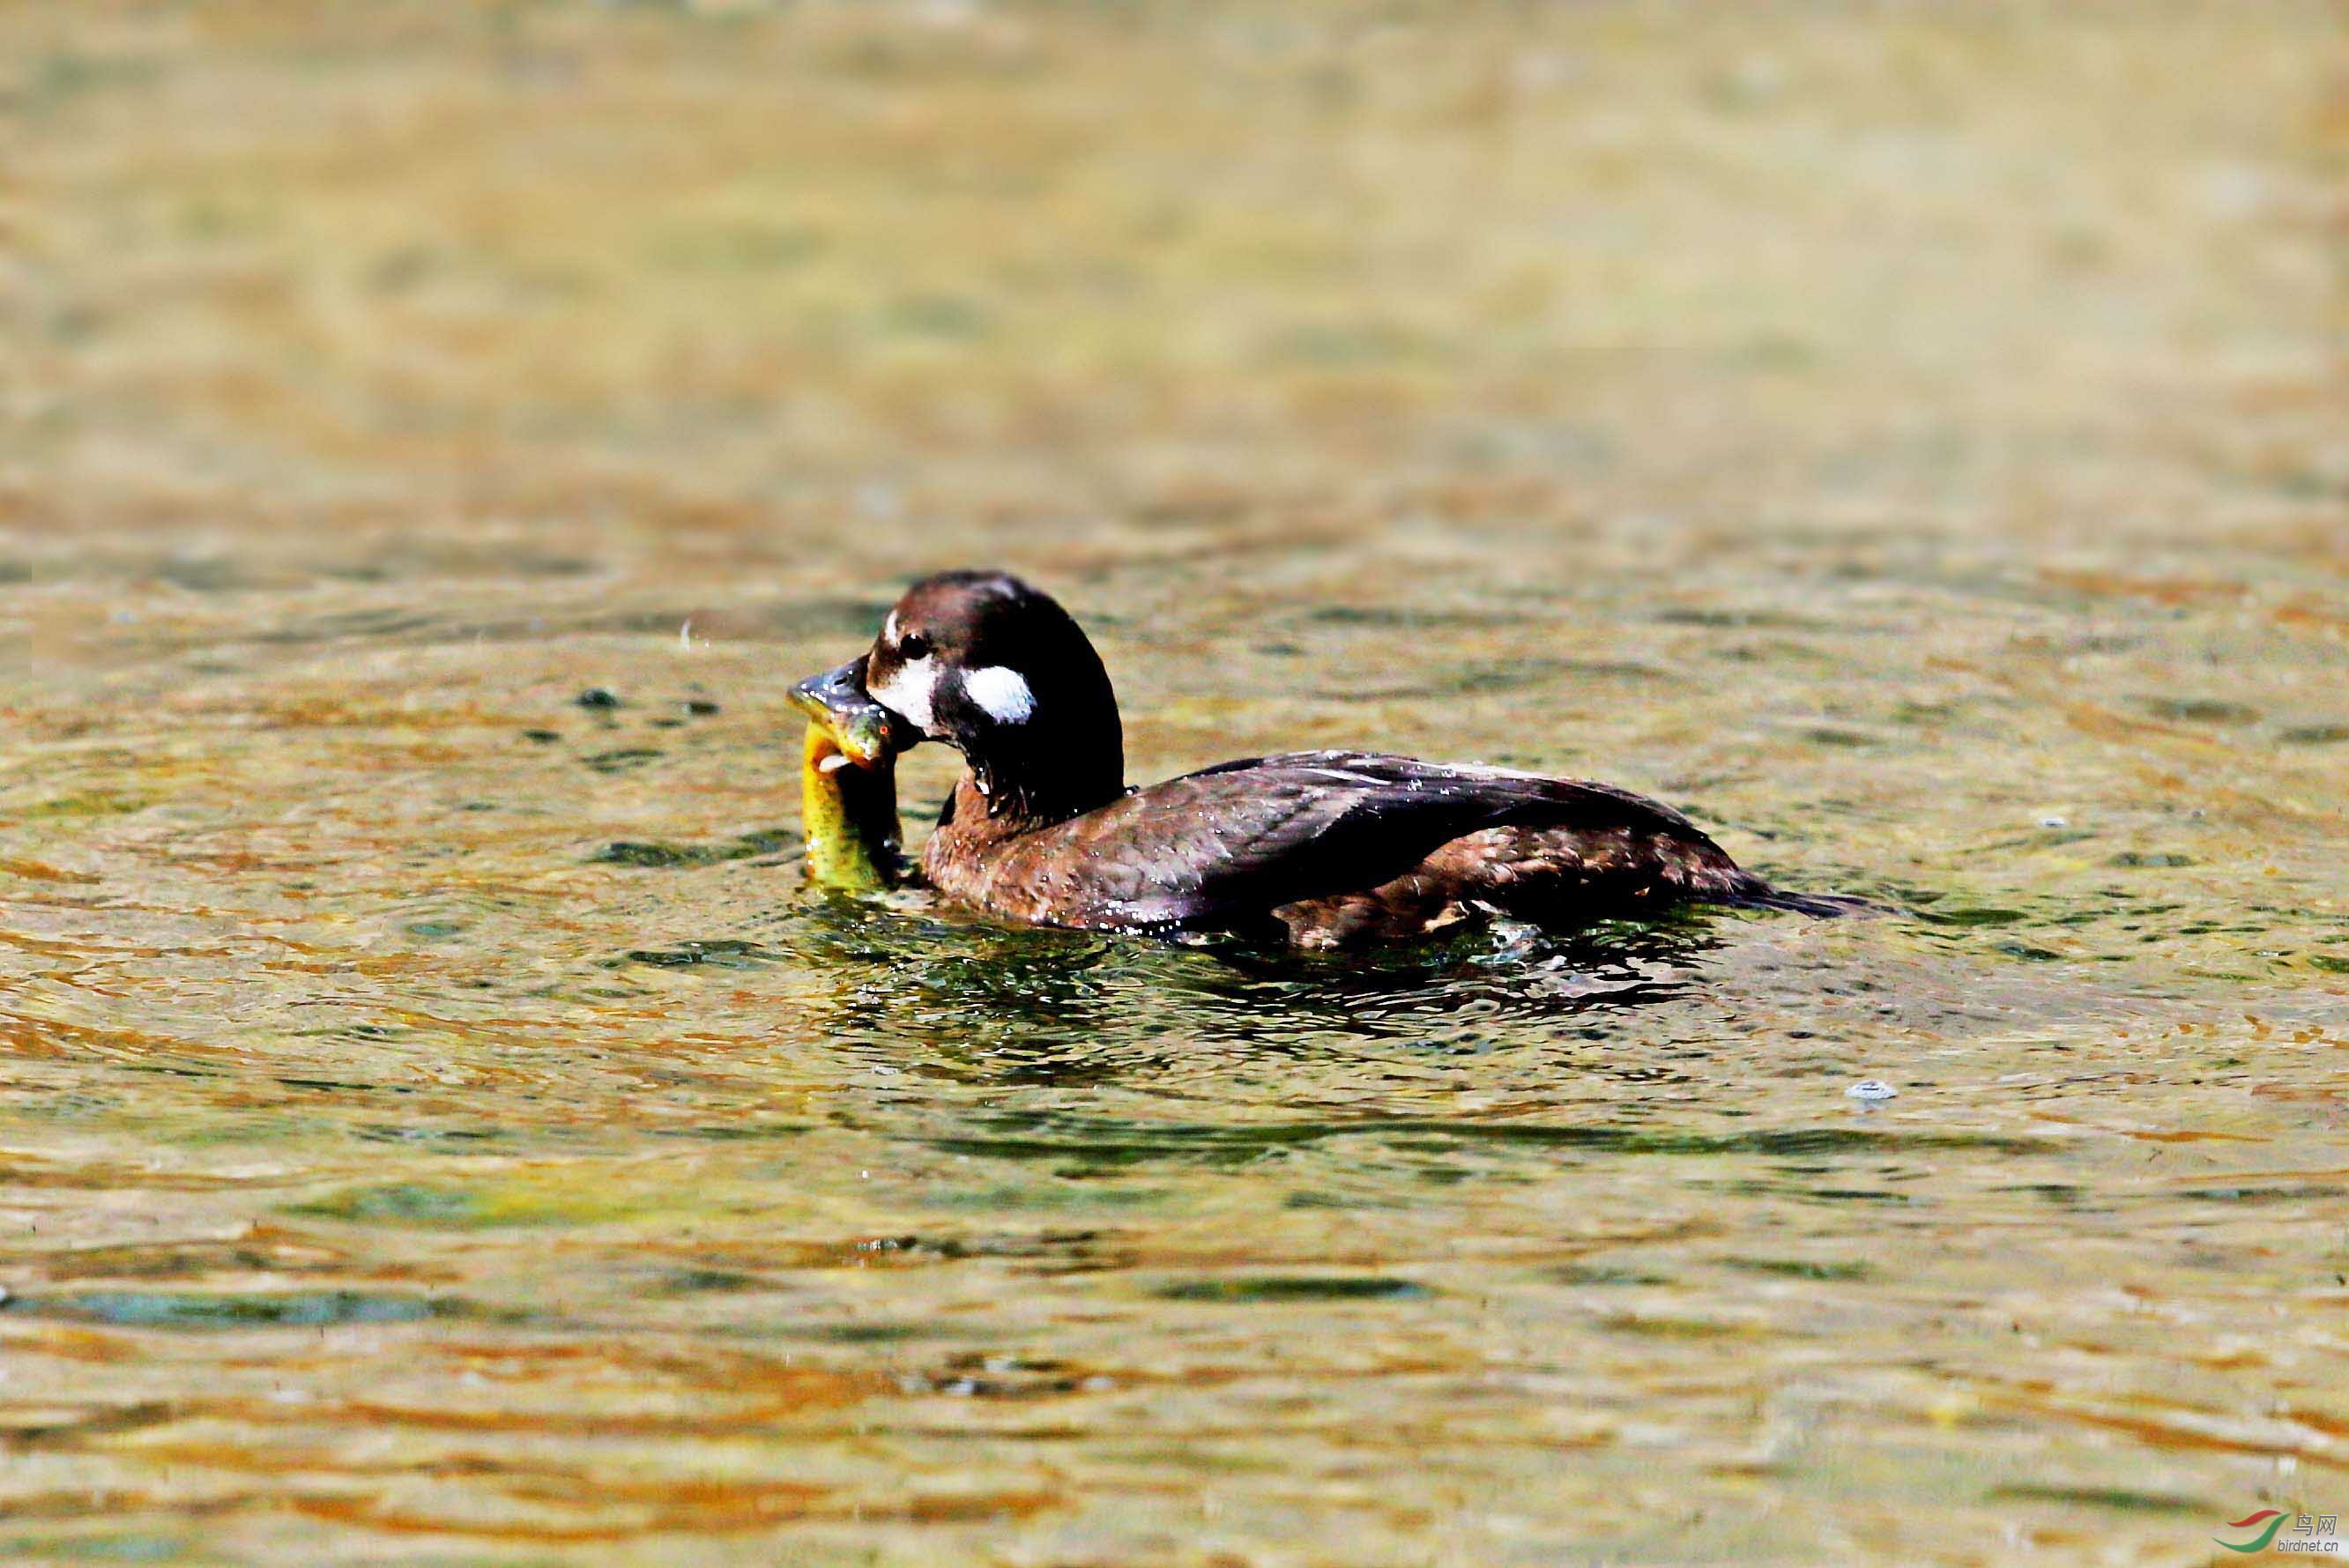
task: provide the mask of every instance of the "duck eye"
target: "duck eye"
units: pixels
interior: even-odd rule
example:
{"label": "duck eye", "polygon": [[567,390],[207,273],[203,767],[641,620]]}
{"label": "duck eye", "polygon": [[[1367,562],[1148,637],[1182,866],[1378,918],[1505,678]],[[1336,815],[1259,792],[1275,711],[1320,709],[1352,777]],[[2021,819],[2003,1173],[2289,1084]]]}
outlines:
{"label": "duck eye", "polygon": [[901,658],[906,661],[916,661],[928,655],[931,651],[931,641],[926,634],[918,632],[907,632],[901,636],[897,645],[897,651]]}

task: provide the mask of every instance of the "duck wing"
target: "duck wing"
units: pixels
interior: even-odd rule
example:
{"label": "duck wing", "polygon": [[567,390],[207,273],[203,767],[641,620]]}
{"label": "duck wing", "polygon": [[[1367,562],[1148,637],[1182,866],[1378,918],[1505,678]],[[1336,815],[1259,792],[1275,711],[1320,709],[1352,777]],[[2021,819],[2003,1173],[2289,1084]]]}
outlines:
{"label": "duck wing", "polygon": [[1322,750],[1233,761],[1137,790],[1105,807],[1034,835],[1021,849],[1052,862],[1058,912],[1068,923],[1122,926],[1208,927],[1243,923],[1282,904],[1372,888],[1410,871],[1445,843],[1487,828],[1514,827],[1663,840],[1741,878],[1728,857],[1684,816],[1657,802],[1608,785],[1376,754]]}

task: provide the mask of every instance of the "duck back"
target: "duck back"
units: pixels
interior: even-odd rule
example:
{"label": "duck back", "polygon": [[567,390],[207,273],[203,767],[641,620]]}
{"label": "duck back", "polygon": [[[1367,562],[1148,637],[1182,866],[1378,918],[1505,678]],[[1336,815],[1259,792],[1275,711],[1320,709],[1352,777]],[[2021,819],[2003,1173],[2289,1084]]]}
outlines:
{"label": "duck back", "polygon": [[925,853],[925,872],[942,892],[1009,918],[1088,929],[1279,929],[1300,945],[1340,945],[1413,935],[1474,914],[1500,913],[1557,924],[1686,898],[1741,901],[1772,894],[1683,816],[1665,805],[1605,784],[1361,752],[1319,751],[1237,760],[1130,792],[1090,812],[1040,826],[995,820],[977,792],[957,800]]}

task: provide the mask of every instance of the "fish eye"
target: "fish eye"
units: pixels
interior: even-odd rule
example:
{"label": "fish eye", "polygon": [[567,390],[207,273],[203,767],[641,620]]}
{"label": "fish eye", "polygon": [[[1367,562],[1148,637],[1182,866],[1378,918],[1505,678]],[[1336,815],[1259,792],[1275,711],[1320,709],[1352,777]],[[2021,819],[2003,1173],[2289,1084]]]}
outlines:
{"label": "fish eye", "polygon": [[902,659],[908,661],[916,661],[928,655],[932,647],[931,640],[925,634],[916,631],[908,631],[901,636],[897,645],[897,653]]}

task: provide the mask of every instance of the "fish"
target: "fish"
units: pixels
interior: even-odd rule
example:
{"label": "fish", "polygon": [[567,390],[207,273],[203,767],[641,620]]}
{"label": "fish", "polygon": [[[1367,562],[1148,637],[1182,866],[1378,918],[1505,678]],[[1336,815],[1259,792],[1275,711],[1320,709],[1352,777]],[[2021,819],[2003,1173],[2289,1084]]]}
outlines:
{"label": "fish", "polygon": [[907,738],[892,713],[867,696],[850,666],[797,683],[789,698],[807,717],[801,773],[805,868],[808,880],[819,888],[851,895],[871,895],[897,888],[906,878],[895,785],[895,758]]}

